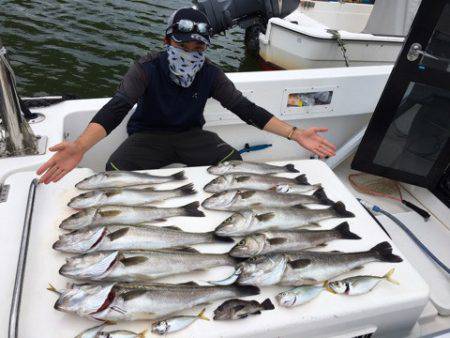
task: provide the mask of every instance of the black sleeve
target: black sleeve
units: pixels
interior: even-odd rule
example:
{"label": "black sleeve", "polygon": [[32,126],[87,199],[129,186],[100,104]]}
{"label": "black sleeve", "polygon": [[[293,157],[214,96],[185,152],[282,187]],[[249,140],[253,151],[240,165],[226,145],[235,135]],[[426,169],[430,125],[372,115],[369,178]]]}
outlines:
{"label": "black sleeve", "polygon": [[143,95],[148,85],[148,79],[138,61],[130,67],[130,68],[123,78],[119,87],[112,99],[101,108],[90,122],[101,124],[108,134],[118,126],[141,96]]}
{"label": "black sleeve", "polygon": [[223,71],[219,69],[213,88],[212,97],[219,101],[223,106],[231,111],[248,124],[252,125],[260,129],[263,129],[267,123],[273,116],[273,115],[263,108],[250,101],[238,90],[236,88],[231,80],[227,77]]}

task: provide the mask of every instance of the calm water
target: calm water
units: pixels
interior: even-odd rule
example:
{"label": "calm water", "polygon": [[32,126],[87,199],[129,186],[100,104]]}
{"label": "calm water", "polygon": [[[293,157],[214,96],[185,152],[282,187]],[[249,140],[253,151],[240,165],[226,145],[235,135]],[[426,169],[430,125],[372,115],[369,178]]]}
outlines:
{"label": "calm water", "polygon": [[[10,59],[17,76],[20,95],[40,95],[73,94],[83,98],[111,96],[131,63],[139,56],[163,48],[162,40],[168,17],[175,9],[192,5],[190,0],[42,0],[0,0],[0,38],[8,48]],[[214,43],[208,52],[208,57],[228,71],[239,71],[258,70],[257,61],[244,53],[243,30],[236,28],[227,33],[227,36],[218,36],[213,39]]]}

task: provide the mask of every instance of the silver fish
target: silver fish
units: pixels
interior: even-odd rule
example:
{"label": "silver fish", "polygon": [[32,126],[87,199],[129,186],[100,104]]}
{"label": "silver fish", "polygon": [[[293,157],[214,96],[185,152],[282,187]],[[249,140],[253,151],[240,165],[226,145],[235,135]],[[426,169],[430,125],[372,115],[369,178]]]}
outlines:
{"label": "silver fish", "polygon": [[130,207],[108,206],[97,208],[89,208],[78,212],[70,216],[61,222],[60,228],[70,230],[75,230],[87,227],[93,225],[130,224],[137,224],[154,221],[161,221],[171,217],[181,216],[204,217],[204,213],[198,210],[199,204],[197,201],[184,206],[173,208],[143,207]]}
{"label": "silver fish", "polygon": [[127,330],[114,330],[116,331],[105,332],[103,331],[98,333],[95,337],[96,338],[146,338],[148,330],[144,330],[143,332],[137,333]]}
{"label": "silver fish", "polygon": [[108,323],[103,323],[99,325],[88,329],[77,335],[75,338],[95,338],[97,337],[97,333],[101,332],[107,325],[112,325]]}
{"label": "silver fish", "polygon": [[115,250],[153,250],[170,248],[205,243],[212,243],[216,242],[231,243],[234,241],[230,238],[217,236],[214,232],[186,232],[179,228],[174,226],[148,226],[98,226],[79,230],[66,234],[60,235],[60,238],[53,244],[53,248],[59,251],[71,253],[82,253],[98,251]]}
{"label": "silver fish", "polygon": [[[302,251],[294,253],[286,253],[270,254],[253,257],[245,261],[238,264],[236,270],[240,272],[237,280],[238,284],[247,285],[264,286],[277,284],[290,286],[309,285],[321,283],[371,262],[400,262],[403,260],[399,256],[392,254],[392,246],[387,242],[382,242],[368,251],[345,253],[336,251],[330,252],[324,252]],[[236,276],[236,272],[231,276]]]}
{"label": "silver fish", "polygon": [[299,171],[295,168],[293,164],[288,164],[283,166],[279,166],[263,163],[250,162],[246,161],[233,160],[231,161],[226,161],[222,162],[215,166],[212,166],[207,169],[208,173],[215,175],[222,175],[228,173],[242,173],[265,174],[288,173],[298,173]]}
{"label": "silver fish", "polygon": [[117,189],[95,190],[83,193],[71,199],[67,206],[77,209],[82,209],[94,207],[111,206],[137,206],[161,201],[172,198],[192,195],[196,193],[193,188],[193,184],[188,184],[176,189],[168,190],[156,190],[152,187],[141,189]]}
{"label": "silver fish", "polygon": [[156,322],[152,324],[151,332],[159,335],[163,335],[179,331],[189,326],[198,319],[209,320],[204,314],[206,309],[203,309],[200,313],[194,316],[178,316]]}
{"label": "silver fish", "polygon": [[282,208],[300,205],[312,204],[331,205],[335,203],[329,199],[322,188],[319,188],[313,195],[295,194],[286,194],[269,191],[242,190],[234,190],[217,193],[204,200],[202,205],[205,209],[228,211],[236,211],[255,208]]}
{"label": "silver fish", "polygon": [[360,237],[350,231],[348,222],[344,222],[330,230],[314,230],[268,231],[260,233],[256,233],[248,235],[232,248],[229,254],[234,257],[250,257],[263,254],[278,252],[284,252],[297,251],[324,245],[330,241],[338,239],[360,239]]}
{"label": "silver fish", "polygon": [[225,254],[203,254],[193,249],[185,250],[141,251],[105,251],[67,258],[65,263],[59,271],[61,275],[70,278],[81,280],[101,281],[142,282],[177,274],[185,273],[200,270],[205,270],[219,266],[235,266],[238,262],[231,257]]}
{"label": "silver fish", "polygon": [[121,284],[87,284],[80,286],[73,286],[69,289],[59,291],[60,295],[54,306],[55,310],[76,314],[83,317],[88,317],[99,320],[119,321],[126,320],[150,320],[165,318],[175,313],[203,304],[223,299],[252,296],[259,294],[259,288],[251,286],[201,286],[192,282],[183,284],[149,284],[143,285]]}
{"label": "silver fish", "polygon": [[246,210],[235,213],[220,224],[215,230],[217,236],[244,236],[256,232],[270,229],[277,230],[286,230],[299,228],[305,226],[317,225],[320,221],[332,218],[349,218],[354,217],[354,214],[346,210],[345,205],[341,202],[337,202],[328,209],[308,209],[298,206],[287,208],[269,208],[250,210]]}
{"label": "silver fish", "polygon": [[360,295],[365,294],[369,292],[374,288],[384,279],[394,284],[400,284],[392,278],[393,272],[394,274],[394,269],[390,269],[384,276],[373,276],[369,275],[363,276],[355,276],[336,281],[329,282],[325,282],[325,288],[329,291],[336,294],[355,295]]}
{"label": "silver fish", "polygon": [[157,184],[181,180],[185,180],[184,171],[181,171],[172,175],[166,176],[157,176],[146,173],[127,171],[108,171],[98,173],[84,179],[76,184],[75,187],[81,190],[86,190],[110,188],[118,188],[142,185]]}
{"label": "silver fish", "polygon": [[261,303],[255,300],[248,301],[237,299],[228,300],[218,306],[214,312],[214,320],[235,320],[245,318],[250,315],[259,314],[263,311],[269,310],[273,310],[274,306],[269,298],[268,298]]}
{"label": "silver fish", "polygon": [[280,293],[275,297],[279,305],[285,307],[292,307],[304,304],[314,299],[324,290],[324,286],[320,285],[303,285]]}
{"label": "silver fish", "polygon": [[286,254],[288,257],[288,263],[285,271],[283,277],[280,282],[281,285],[290,285],[294,286],[306,284],[315,284],[329,280],[349,271],[359,268],[368,263],[373,262],[387,262],[394,263],[403,261],[399,256],[392,254],[392,246],[387,242],[382,242],[367,251],[346,253],[340,252],[316,252],[306,251]]}
{"label": "silver fish", "polygon": [[271,189],[281,193],[292,192],[295,190],[296,193],[304,193],[317,190],[322,186],[320,184],[310,185],[307,180],[304,174],[298,176],[292,179],[290,178],[280,177],[267,175],[249,174],[225,174],[227,175],[220,176],[214,179],[204,186],[204,192],[215,193],[219,193],[224,191],[241,189],[250,190],[269,190]]}

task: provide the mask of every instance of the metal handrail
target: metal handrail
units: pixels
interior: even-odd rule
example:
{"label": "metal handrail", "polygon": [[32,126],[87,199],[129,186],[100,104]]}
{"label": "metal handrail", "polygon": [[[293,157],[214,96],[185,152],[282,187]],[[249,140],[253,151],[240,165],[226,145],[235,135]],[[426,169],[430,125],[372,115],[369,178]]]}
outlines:
{"label": "metal handrail", "polygon": [[34,178],[30,185],[22,233],[19,256],[17,266],[14,287],[10,311],[8,334],[8,338],[18,338],[18,329],[21,300],[24,276],[25,271],[31,225],[34,206],[34,202],[36,193],[36,189],[39,183],[38,179]]}

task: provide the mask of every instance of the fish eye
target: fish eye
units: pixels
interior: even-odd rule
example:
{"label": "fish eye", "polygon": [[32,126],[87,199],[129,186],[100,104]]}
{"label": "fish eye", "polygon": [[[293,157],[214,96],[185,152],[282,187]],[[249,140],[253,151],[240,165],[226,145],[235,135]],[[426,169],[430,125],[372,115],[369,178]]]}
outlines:
{"label": "fish eye", "polygon": [[243,246],[247,243],[246,242],[244,238],[243,240],[241,240],[238,244],[238,245]]}
{"label": "fish eye", "polygon": [[252,257],[248,259],[248,261],[253,262],[255,262],[257,259],[257,257]]}

